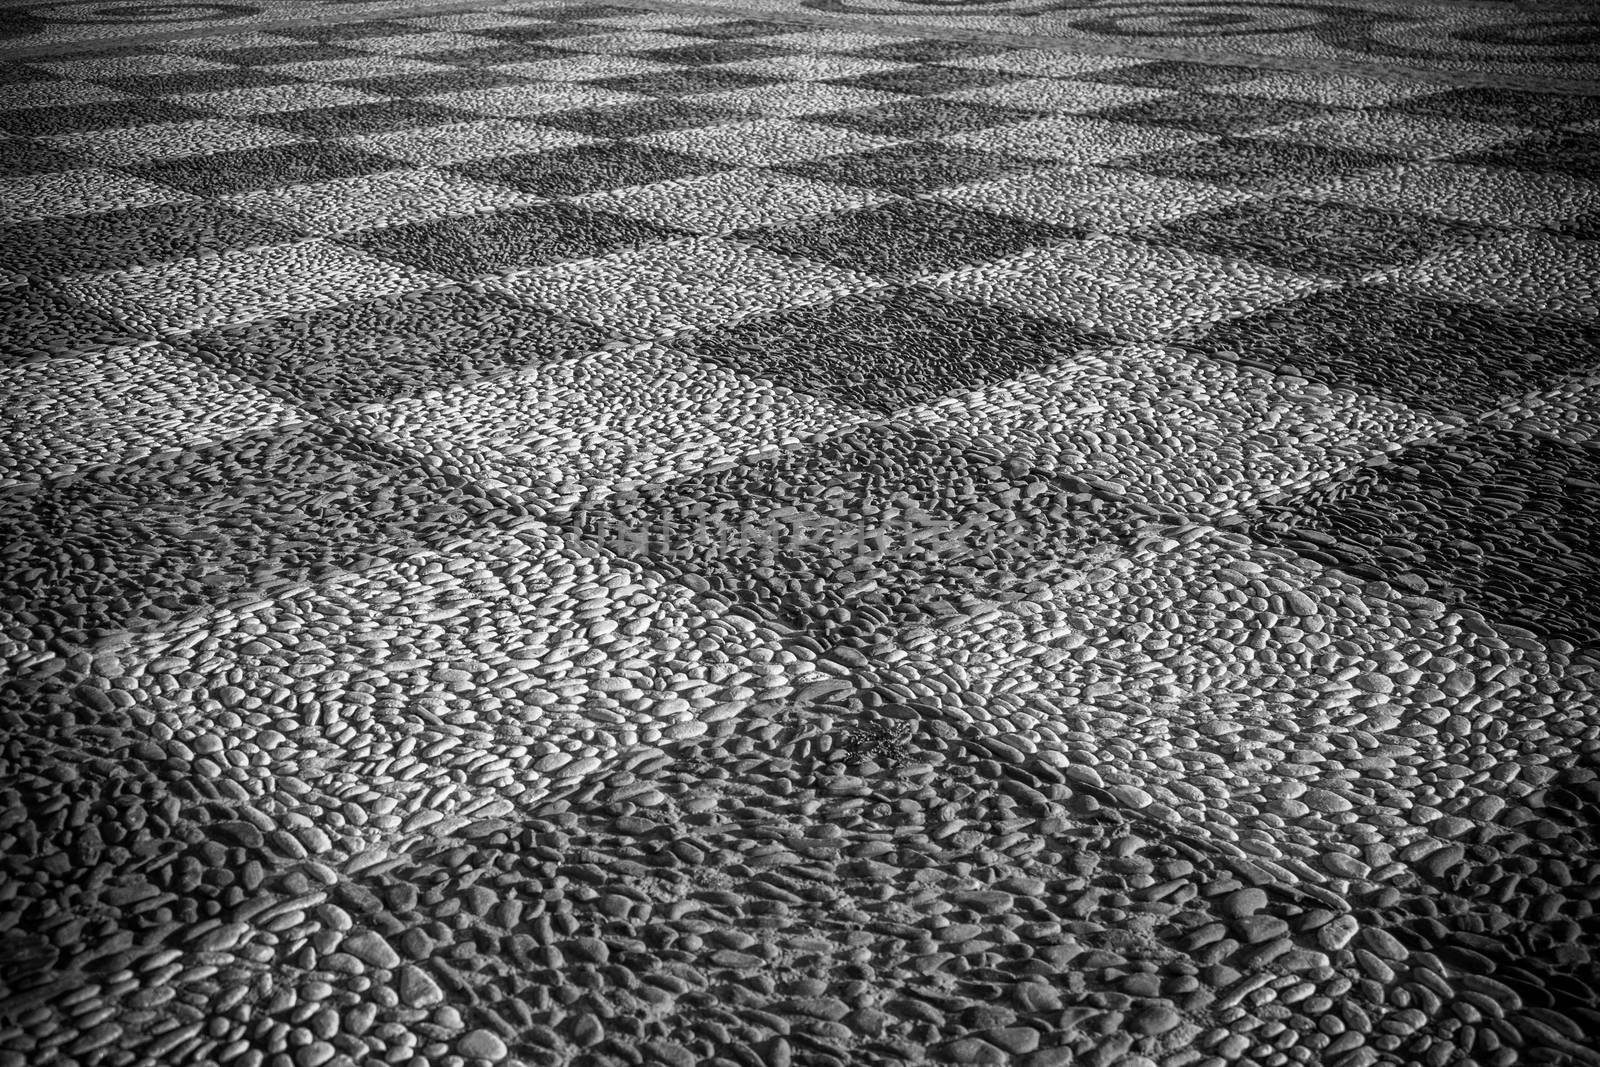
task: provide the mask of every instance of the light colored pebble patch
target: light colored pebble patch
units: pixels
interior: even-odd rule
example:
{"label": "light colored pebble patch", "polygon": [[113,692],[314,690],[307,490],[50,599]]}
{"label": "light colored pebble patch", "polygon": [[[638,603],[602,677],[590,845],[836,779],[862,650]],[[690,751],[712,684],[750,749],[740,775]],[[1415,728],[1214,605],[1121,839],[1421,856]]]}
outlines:
{"label": "light colored pebble patch", "polygon": [[1119,69],[1138,64],[1140,60],[1123,57],[1088,54],[1079,54],[1049,49],[1018,49],[979,55],[956,57],[943,61],[945,65],[977,70],[992,70],[1043,77],[1060,77]]}
{"label": "light colored pebble patch", "polygon": [[188,38],[177,38],[162,45],[164,51],[184,55],[218,55],[219,60],[227,58],[219,54],[238,49],[284,47],[303,43],[292,38],[261,31],[246,31],[235,33],[219,34]]}
{"label": "light colored pebble patch", "polygon": [[785,117],[867,108],[904,101],[903,95],[850,87],[800,82],[789,84],[762,85],[744,89],[697,94],[693,98],[695,105],[713,108],[734,114]]}
{"label": "light colored pebble patch", "polygon": [[229,378],[179,355],[162,344],[117,348],[97,355],[40,361],[0,372],[0,404],[9,416],[0,426],[0,486],[36,482],[91,465],[120,463],[236,436],[252,430],[306,418],[303,411],[240,380]]}
{"label": "light colored pebble patch", "polygon": [[443,284],[446,279],[397,265],[319,239],[293,245],[238,251],[127,270],[74,276],[64,280],[62,286],[75,297],[152,331],[167,332],[244,322],[275,315],[303,312],[368,297],[417,291]]}
{"label": "light colored pebble patch", "polygon": [[576,201],[587,206],[677,229],[707,234],[725,234],[738,229],[781,224],[812,216],[835,213],[896,199],[891,194],[806,180],[762,169],[741,169],[592,194]]}
{"label": "light colored pebble patch", "polygon": [[1363,150],[1419,159],[1457,154],[1500,144],[1535,132],[1531,130],[1481,123],[1369,112],[1349,112],[1292,122],[1254,134],[1257,139],[1316,145],[1329,148]]}
{"label": "light colored pebble patch", "polygon": [[122,209],[194,200],[188,194],[104,169],[85,168],[66,171],[0,179],[0,223],[30,222],[51,218],[88,215]]}
{"label": "light colored pebble patch", "polygon": [[581,52],[623,54],[686,47],[694,45],[712,43],[711,39],[684,35],[654,32],[645,28],[614,33],[596,34],[565,38],[553,38],[541,43],[550,47]]}
{"label": "light colored pebble patch", "polygon": [[1209,93],[1294,101],[1331,106],[1353,108],[1374,107],[1403,101],[1434,92],[1436,87],[1428,84],[1346,75],[1303,72],[1269,72],[1248,81],[1207,87]]}
{"label": "light colored pebble patch", "polygon": [[440,106],[483,115],[503,117],[517,117],[544,114],[572,109],[640,102],[651,98],[641,95],[579,84],[565,85],[541,83],[537,84],[502,86],[429,95],[420,99]]}
{"label": "light colored pebble patch", "polygon": [[1169,90],[1089,82],[1034,78],[999,85],[967,89],[941,94],[949,99],[974,103],[1015,107],[1027,110],[1047,110],[1070,113],[1082,113],[1173,95]]}
{"label": "light colored pebble patch", "polygon": [[1059,317],[1082,327],[1108,331],[1121,340],[1145,340],[1169,335],[1183,328],[1250,313],[1331,283],[1257,265],[1110,237],[1101,237],[1028,252],[1003,260],[926,279],[927,283],[955,295],[1007,305],[1022,311]]}
{"label": "light colored pebble patch", "polygon": [[314,236],[409,223],[457,215],[484,214],[495,210],[539,202],[539,197],[504,186],[480,182],[426,167],[365,175],[319,183],[285,187],[226,198],[223,202],[246,212],[277,221]]}
{"label": "light colored pebble patch", "polygon": [[[318,792],[371,807],[366,830],[386,846],[492,802],[536,800],[554,781],[581,779],[637,748],[738,715],[756,700],[781,696],[812,669],[767,628],[698,602],[691,593],[622,562],[596,558],[534,522],[516,531],[451,549],[422,552],[370,573],[222,611],[159,633],[134,635],[116,654],[120,676],[146,694],[161,726],[195,750],[252,755],[254,788],[273,788],[282,803],[293,805],[300,790],[279,787],[315,777]],[[196,670],[207,680],[192,693],[180,675]],[[238,687],[223,682],[232,671],[246,682]]]}
{"label": "light colored pebble patch", "polygon": [[1446,424],[1403,406],[1292,379],[1238,370],[1175,346],[1135,345],[1083,354],[1049,370],[908,409],[906,416],[1026,458],[1043,468],[1089,481],[1162,509],[1206,518],[1243,509],[1276,493],[1310,486],[1383,453],[1446,430]]}
{"label": "light colored pebble patch", "polygon": [[227,64],[188,55],[165,54],[153,50],[146,53],[122,56],[44,61],[35,60],[32,64],[66,79],[84,81],[95,81],[113,78],[168,74],[196,73],[229,69]]}
{"label": "light colored pebble patch", "polygon": [[594,143],[595,139],[582,134],[512,119],[491,118],[477,121],[428,127],[347,139],[352,146],[405,162],[443,166],[466,161],[500,157]]}
{"label": "light colored pebble patch", "polygon": [[469,34],[443,31],[430,33],[408,34],[350,39],[339,42],[340,46],[355,51],[388,55],[423,56],[454,51],[464,51],[486,48],[485,38]]}
{"label": "light colored pebble patch", "polygon": [[944,189],[927,195],[931,198],[1034,221],[1118,232],[1175,219],[1250,199],[1253,193],[1217,185],[1144,175],[1130,170],[1112,170],[1089,166],[1068,165],[1037,170]]}
{"label": "light colored pebble patch", "polygon": [[111,164],[127,165],[199,155],[296,143],[300,138],[286,131],[237,119],[211,119],[99,130],[47,138],[49,142],[67,150]]}
{"label": "light colored pebble patch", "polygon": [[1067,115],[959,132],[940,138],[945,144],[1024,157],[1074,163],[1099,163],[1216,139],[1211,136],[1169,128],[1111,121],[1081,116]]}
{"label": "light colored pebble patch", "polygon": [[798,52],[848,52],[905,41],[906,37],[835,29],[816,30],[757,37],[747,39],[758,43],[778,46]]}
{"label": "light colored pebble patch", "polygon": [[1417,163],[1331,179],[1302,191],[1303,195],[1363,206],[1406,209],[1422,214],[1466,221],[1508,225],[1538,226],[1565,221],[1600,209],[1600,182],[1496,168],[1440,163]]}
{"label": "light colored pebble patch", "polygon": [[[506,27],[519,27],[528,25],[528,20],[519,14],[488,12],[462,12],[464,13],[422,16],[398,20],[424,30],[465,32],[491,30]],[[522,2],[517,5],[519,12],[532,11],[561,6],[562,0],[548,0],[548,2]]]}
{"label": "light colored pebble patch", "polygon": [[1600,374],[1574,379],[1522,397],[1483,417],[1484,423],[1500,427],[1544,434],[1570,444],[1588,444],[1600,439]]}
{"label": "light colored pebble patch", "polygon": [[678,64],[649,60],[626,54],[583,54],[563,58],[511,63],[488,68],[492,73],[556,82],[571,82],[656,73],[682,69]]}
{"label": "light colored pebble patch", "polygon": [[854,77],[887,71],[913,68],[916,64],[824,53],[807,53],[795,55],[774,56],[717,65],[715,69],[766,77],[781,78],[791,82],[817,81],[827,79]]}
{"label": "light colored pebble patch", "polygon": [[[1557,711],[1586,717],[1599,710],[1592,679],[1560,680],[1566,659],[1521,637],[1522,647],[1466,629],[1458,615],[1425,598],[1391,599],[1241,538],[1190,527],[1179,540],[1151,537],[1074,571],[1022,603],[995,604],[988,624],[918,627],[878,654],[861,683],[906,687],[915,698],[940,705],[959,729],[995,736],[1174,824],[1200,829],[1222,849],[1244,849],[1290,868],[1292,876],[1342,893],[1350,883],[1331,878],[1323,857],[1335,849],[1367,860],[1360,869],[1387,864],[1402,843],[1428,844],[1443,800],[1424,782],[1450,779],[1451,810],[1462,810],[1477,796],[1503,794],[1507,779],[1494,771],[1529,761],[1519,739]],[[1562,760],[1574,742],[1552,736],[1533,762]],[[1380,834],[1355,806],[1391,819]]]}
{"label": "light colored pebble patch", "polygon": [[355,104],[380,102],[384,98],[345,87],[308,82],[177,95],[174,101],[193,110],[231,116],[247,116]]}
{"label": "light colored pebble patch", "polygon": [[92,104],[132,100],[138,97],[90,82],[65,80],[14,84],[0,86],[0,110],[11,110]]}
{"label": "light colored pebble patch", "polygon": [[[720,20],[714,16],[709,17],[703,14],[674,14],[667,12],[642,12],[633,14],[605,15],[582,20],[589,25],[616,27],[620,30],[636,31],[691,28]],[[705,38],[685,38],[701,43]]]}
{"label": "light colored pebble patch", "polygon": [[669,242],[586,261],[563,263],[511,276],[492,283],[521,299],[534,301],[566,315],[637,336],[649,337],[668,332],[725,324],[751,314],[823,302],[882,285],[867,276],[779,256],[708,237]]}
{"label": "light colored pebble patch", "polygon": [[433,63],[407,56],[379,55],[369,55],[347,58],[274,64],[261,69],[275,75],[283,75],[307,81],[326,82],[405,75],[454,72],[460,69],[447,64]]}
{"label": "light colored pebble patch", "polygon": [[777,163],[873,150],[899,143],[892,139],[877,137],[838,127],[781,119],[763,119],[670,131],[634,138],[635,142],[725,161],[743,166],[767,166]]}
{"label": "light colored pebble patch", "polygon": [[710,464],[732,461],[856,424],[863,416],[833,404],[756,379],[700,364],[661,345],[646,344],[624,351],[603,351],[535,368],[504,378],[463,386],[421,399],[392,402],[382,408],[337,416],[368,434],[435,456],[478,483],[508,490],[547,509],[565,509],[582,498],[593,500],[634,485],[655,484],[696,473]]}
{"label": "light colored pebble patch", "polygon": [[1600,317],[1600,246],[1594,242],[1568,239],[1534,232],[1510,232],[1491,240],[1472,241],[1441,251],[1412,266],[1397,268],[1377,277],[1387,284],[1439,298],[1528,312],[1592,319]]}

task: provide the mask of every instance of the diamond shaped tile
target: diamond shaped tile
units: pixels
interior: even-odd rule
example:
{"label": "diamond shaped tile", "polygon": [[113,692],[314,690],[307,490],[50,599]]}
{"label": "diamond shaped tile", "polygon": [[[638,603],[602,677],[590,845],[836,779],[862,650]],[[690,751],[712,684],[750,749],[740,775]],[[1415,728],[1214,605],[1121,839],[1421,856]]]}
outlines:
{"label": "diamond shaped tile", "polygon": [[392,159],[335,142],[304,142],[285,145],[229,151],[143,164],[129,169],[149,180],[200,195],[219,196],[290,185],[333,180],[380,172],[398,166]]}
{"label": "diamond shaped tile", "polygon": [[353,104],[327,108],[315,108],[256,116],[257,122],[278,127],[303,137],[351,137],[460,122],[470,117],[462,112],[420,101],[396,99],[375,103]]}
{"label": "diamond shaped tile", "polygon": [[[1050,480],[1024,464],[1001,468],[998,455],[975,451],[913,427],[875,424],[761,460],[687,477],[669,485],[620,494],[578,512],[566,523],[576,536],[666,576],[691,575],[752,612],[805,630],[825,644],[857,641],[939,613],[941,602],[957,598],[1026,560],[1069,566],[1086,558],[1100,545],[1126,535],[1137,520],[1132,513],[1093,495],[1068,479]],[[905,468],[885,466],[885,455],[907,456]]]}
{"label": "diamond shaped tile", "polygon": [[453,487],[387,448],[326,426],[311,425],[288,430],[270,429],[118,469],[105,478],[76,476],[53,481],[28,492],[29,508],[2,507],[5,543],[14,547],[13,557],[40,573],[37,597],[42,615],[59,621],[58,632],[78,641],[203,610],[271,578],[305,578],[386,554],[401,555],[496,514],[486,499]]}
{"label": "diamond shaped tile", "polygon": [[1343,108],[1363,108],[1389,104],[1437,91],[1435,87],[1429,84],[1354,75],[1308,71],[1272,71],[1244,81],[1207,86],[1207,92],[1261,97]]}
{"label": "diamond shaped tile", "polygon": [[592,84],[558,84],[541,82],[456,91],[432,95],[419,99],[450,110],[488,116],[508,117],[531,117],[579,108],[628,103],[637,99],[636,95]]}
{"label": "diamond shaped tile", "polygon": [[1021,219],[1092,231],[1119,232],[1239,202],[1253,194],[1206,183],[1154,177],[1132,171],[1066,164],[949,187],[928,195],[939,199]]}
{"label": "diamond shaped tile", "polygon": [[693,105],[741,116],[795,117],[809,116],[818,121],[831,121],[830,115],[850,109],[865,108],[904,99],[892,94],[853,89],[825,83],[803,81],[780,83],[739,90],[701,94],[694,98]]}
{"label": "diamond shaped tile", "polygon": [[311,110],[381,102],[382,98],[349,87],[297,81],[245,88],[187,93],[176,98],[193,111],[228,116],[249,116],[278,114],[299,110]]}
{"label": "diamond shaped tile", "polygon": [[130,340],[130,331],[89,304],[47,285],[11,285],[0,290],[0,366],[9,367],[38,359],[102,348]]}
{"label": "diamond shaped tile", "polygon": [[17,138],[0,138],[0,179],[57,171],[65,171],[83,166],[85,161],[39,142]]}
{"label": "diamond shaped tile", "polygon": [[456,174],[423,167],[255,192],[229,198],[224,203],[236,210],[275,221],[305,236],[320,236],[482,214],[529,203],[537,198],[502,185],[471,181]]}
{"label": "diamond shaped tile", "polygon": [[1044,470],[1067,473],[1113,496],[1130,498],[1163,513],[1209,520],[1292,490],[1309,488],[1375,456],[1448,428],[1435,418],[1389,401],[1307,385],[1304,381],[1255,372],[1209,358],[1185,346],[1135,345],[1091,350],[918,407],[907,416],[950,435],[983,440]]}
{"label": "diamond shaped tile", "polygon": [[340,417],[366,434],[438,457],[453,473],[511,496],[547,518],[639,485],[660,484],[704,468],[779,450],[810,437],[854,425],[857,417],[828,403],[727,372],[703,370],[692,379],[683,373],[684,357],[660,347],[644,345],[627,352],[608,351],[538,362],[515,376],[468,384]]}
{"label": "diamond shaped tile", "polygon": [[1593,549],[1600,540],[1593,475],[1600,457],[1594,445],[1567,445],[1541,435],[1489,431],[1405,449],[1385,464],[1360,469],[1317,492],[1256,511],[1245,528],[1251,536],[1269,543],[1309,544],[1358,577],[1384,580],[1454,604],[1463,604],[1541,635],[1591,646],[1600,644],[1600,618],[1591,589],[1600,562]]}
{"label": "diamond shaped tile", "polygon": [[782,254],[832,263],[845,268],[884,278],[920,276],[1008,257],[1028,249],[1046,247],[1075,235],[1072,229],[929,201],[898,201],[814,220],[737,232],[736,238]]}
{"label": "diamond shaped tile", "polygon": [[1110,85],[1072,80],[1041,77],[1007,81],[994,85],[949,92],[949,97],[955,100],[1021,109],[1068,113],[1089,113],[1116,106],[1160,98],[1169,94],[1162,90],[1143,87]]}
{"label": "diamond shaped tile", "polygon": [[452,291],[432,291],[364,299],[299,314],[198,331],[172,343],[192,359],[319,411],[388,401],[505,374],[586,352],[602,343],[599,332],[490,295]]}
{"label": "diamond shaped tile", "polygon": [[1600,361],[1599,336],[1592,325],[1563,319],[1487,309],[1464,301],[1447,301],[1375,283],[1312,294],[1252,316],[1221,324],[1195,342],[1201,350],[1280,373],[1292,373],[1333,387],[1350,388],[1452,418],[1472,417],[1496,406],[1500,401],[1546,385],[1564,375]]}
{"label": "diamond shaped tile", "polygon": [[611,91],[667,97],[749,89],[771,84],[778,80],[762,75],[715,67],[695,67],[679,66],[666,71],[645,74],[627,75],[599,80],[594,85]]}
{"label": "diamond shaped tile", "polygon": [[1527,133],[1525,129],[1465,121],[1413,116],[1368,110],[1357,112],[1339,112],[1256,131],[1256,136],[1265,139],[1376,153],[1402,159],[1431,159],[1503,144]]}
{"label": "diamond shaped tile", "polygon": [[786,50],[766,43],[744,40],[718,40],[709,42],[683,44],[633,53],[641,58],[658,62],[696,66],[730,64],[753,59],[759,59],[786,54]]}
{"label": "diamond shaped tile", "polygon": [[959,102],[937,97],[931,97],[868,108],[831,112],[820,116],[818,120],[881,137],[900,139],[935,139],[947,135],[1024,122],[1035,117],[1034,113],[1017,109]]}
{"label": "diamond shaped tile", "polygon": [[1012,171],[1029,169],[1030,163],[1005,155],[931,142],[909,142],[872,151],[836,155],[821,159],[784,164],[779,168],[805,178],[860,186],[905,194],[924,192]]}
{"label": "diamond shaped tile", "polygon": [[754,19],[740,19],[723,22],[697,22],[692,28],[693,36],[723,40],[734,40],[753,37],[770,38],[774,36],[803,30],[804,26],[800,24]]}
{"label": "diamond shaped tile", "polygon": [[209,203],[180,202],[131,207],[113,211],[16,224],[0,228],[0,246],[10,249],[6,265],[16,270],[47,276],[100,271],[171,261],[200,255],[291,242],[299,235],[279,225]]}
{"label": "diamond shaped tile", "polygon": [[794,260],[710,237],[668,242],[587,261],[564,263],[522,273],[498,283],[512,295],[623,334],[648,338],[679,331],[721,325],[753,314],[818,303],[879,286],[875,279],[819,264]]}
{"label": "diamond shaped tile", "polygon": [[730,163],[651,146],[629,143],[600,143],[459,164],[454,169],[473,179],[498,183],[545,196],[567,196],[665,181],[733,169]]}
{"label": "diamond shaped tile", "polygon": [[1392,210],[1284,198],[1252,201],[1191,215],[1138,233],[1139,239],[1227,258],[1240,258],[1299,273],[1352,279],[1382,268],[1415,263],[1432,253],[1477,236],[1476,231],[1464,225]]}
{"label": "diamond shaped tile", "polygon": [[662,132],[636,139],[635,143],[723,161],[737,166],[769,166],[776,163],[821,159],[846,153],[859,153],[889,146],[894,141],[832,126],[784,119],[762,119]]}
{"label": "diamond shaped tile", "polygon": [[1393,163],[1388,157],[1356,149],[1332,149],[1289,141],[1224,137],[1111,162],[1107,165],[1129,168],[1157,176],[1202,181],[1248,189],[1273,190],[1299,187],[1335,176],[1357,175],[1380,169]]}
{"label": "diamond shaped tile", "polygon": [[1600,171],[1600,138],[1593,134],[1567,130],[1555,130],[1512,139],[1490,148],[1464,152],[1453,157],[1451,162],[1489,166],[1508,166],[1540,173],[1592,180]]}
{"label": "diamond shaped tile", "polygon": [[298,139],[295,135],[270,126],[233,119],[212,119],[172,124],[145,125],[74,134],[49,139],[52,143],[83,157],[107,164],[122,166],[195,155],[259,148],[295,143]]}
{"label": "diamond shaped tile", "polygon": [[1557,175],[1501,168],[1445,163],[1419,163],[1368,169],[1304,184],[1307,195],[1353,204],[1398,208],[1445,218],[1490,224],[1533,226],[1558,224],[1600,206],[1600,182],[1582,181]]}
{"label": "diamond shaped tile", "polygon": [[175,332],[321,308],[365,297],[408,292],[438,286],[445,279],[416,272],[323,240],[297,244],[245,250],[109,272],[73,276],[60,284],[68,295],[143,330],[161,333]]}
{"label": "diamond shaped tile", "polygon": [[1578,319],[1600,320],[1600,248],[1593,243],[1534,232],[1505,234],[1490,231],[1489,237],[1469,235],[1429,257],[1425,262],[1395,268],[1381,276],[1386,284],[1439,298],[1470,301],[1480,306],[1517,311],[1534,316],[1546,315]]}
{"label": "diamond shaped tile", "polygon": [[1082,80],[1105,83],[1175,90],[1193,90],[1247,83],[1258,76],[1252,68],[1170,60],[1161,60],[1118,67],[1110,70],[1088,72],[1076,76]]}
{"label": "diamond shaped tile", "polygon": [[351,79],[342,83],[356,90],[377,96],[390,97],[423,97],[518,85],[525,80],[514,73],[499,68],[483,69],[465,69],[439,64],[425,64],[430,70]]}
{"label": "diamond shaped tile", "polygon": [[588,260],[621,250],[645,247],[661,242],[675,235],[650,223],[586,209],[576,205],[555,203],[482,214],[465,214],[347,234],[341,241],[376,256],[446,276],[467,279],[484,278],[575,260]]}
{"label": "diamond shaped tile", "polygon": [[809,181],[758,168],[741,168],[722,172],[597,193],[578,201],[595,209],[678,230],[706,234],[728,234],[751,227],[780,226],[800,220],[846,211],[885,200],[889,195],[870,190]]}
{"label": "diamond shaped tile", "polygon": [[980,150],[987,150],[1021,158],[1076,163],[1098,163],[1171,149],[1208,140],[1206,135],[1172,128],[1111,121],[1098,117],[1065,115],[998,125],[978,130],[956,132],[942,138],[944,143]]}
{"label": "diamond shaped tile", "polygon": [[0,130],[18,136],[48,136],[152,124],[190,121],[204,116],[189,108],[168,100],[134,100],[34,108],[14,111],[0,111]]}
{"label": "diamond shaped tile", "polygon": [[640,102],[576,109],[540,115],[539,122],[543,125],[595,138],[627,139],[666,131],[710,125],[731,120],[733,116],[718,108],[666,99],[651,98]]}
{"label": "diamond shaped tile", "polygon": [[1516,125],[1529,122],[1546,126],[1557,126],[1600,118],[1600,103],[1587,96],[1537,92],[1499,87],[1462,87],[1421,95],[1390,105],[1387,110],[1402,114],[1429,116],[1502,125]]}
{"label": "diamond shaped tile", "polygon": [[180,95],[267,88],[295,83],[296,79],[279,68],[222,67],[218,69],[198,72],[129,75],[105,82],[126,92],[157,98]]}
{"label": "diamond shaped tile", "polygon": [[491,118],[349,139],[348,144],[356,149],[412,164],[425,164],[442,167],[457,163],[519,155],[589,143],[593,138],[542,122]]}
{"label": "diamond shaped tile", "polygon": [[110,170],[95,168],[84,168],[60,172],[0,178],[0,224],[21,223],[63,217],[89,215],[121,208],[180,202],[191,199],[187,194]]}
{"label": "diamond shaped tile", "polygon": [[1169,127],[1214,134],[1244,134],[1301,121],[1326,113],[1326,109],[1310,104],[1288,101],[1199,93],[1169,95],[1155,99],[1120,105],[1096,112],[1095,116],[1110,121]]}
{"label": "diamond shaped tile", "polygon": [[833,83],[844,87],[917,96],[987,88],[1017,81],[1019,76],[1007,72],[920,63],[915,65],[834,80]]}
{"label": "diamond shaped tile", "polygon": [[0,401],[13,416],[0,438],[0,492],[18,485],[37,483],[91,467],[124,464],[155,454],[180,451],[265,428],[303,421],[306,413],[239,380],[227,378],[186,359],[161,344],[98,351],[94,355],[39,360],[0,376]]}
{"label": "diamond shaped tile", "polygon": [[869,292],[828,303],[745,320],[727,329],[693,334],[673,346],[700,359],[857,409],[886,413],[1007,378],[1088,347],[1099,340],[1089,333],[1005,309],[948,298],[936,291],[914,286]]}
{"label": "diamond shaped tile", "polygon": [[1169,336],[1216,321],[1250,313],[1310,291],[1324,284],[1318,280],[1254,264],[1235,262],[1176,249],[1160,248],[1125,238],[1102,237],[1081,241],[1066,241],[1047,249],[929,279],[929,284],[951,293],[1062,319],[1079,327],[1130,341]]}

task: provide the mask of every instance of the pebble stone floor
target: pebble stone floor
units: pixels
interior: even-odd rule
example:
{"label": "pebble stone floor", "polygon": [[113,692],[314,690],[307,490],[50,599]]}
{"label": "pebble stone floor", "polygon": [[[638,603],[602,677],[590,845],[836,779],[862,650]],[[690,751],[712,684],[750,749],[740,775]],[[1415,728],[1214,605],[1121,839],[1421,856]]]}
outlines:
{"label": "pebble stone floor", "polygon": [[1600,462],[1600,96],[1127,56],[764,16],[550,3],[306,22],[0,60],[0,557],[0,1064],[880,1067],[926,1063],[1153,1067],[1600,1064]]}

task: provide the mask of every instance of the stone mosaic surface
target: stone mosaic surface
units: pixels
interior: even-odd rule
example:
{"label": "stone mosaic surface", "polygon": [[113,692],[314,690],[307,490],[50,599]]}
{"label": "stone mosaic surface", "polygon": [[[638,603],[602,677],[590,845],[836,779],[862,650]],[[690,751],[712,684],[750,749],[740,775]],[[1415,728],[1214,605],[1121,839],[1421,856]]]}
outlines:
{"label": "stone mosaic surface", "polygon": [[[0,58],[0,1064],[848,1067],[940,1063],[1066,1067],[1600,1065],[1600,286],[1597,98],[1576,82],[1536,91],[1501,75],[1588,76],[1591,15],[1561,6],[756,2],[741,11],[555,2],[422,12],[399,4],[0,5],[10,51]],[[181,32],[114,47],[83,42],[156,27]],[[1376,78],[1336,63],[1355,53],[1395,68]],[[1042,38],[1031,45],[959,32],[984,26]],[[1416,66],[1476,72],[1473,80],[1411,76]]]}
{"label": "stone mosaic surface", "polygon": [[[1595,54],[1600,28],[1592,6],[1575,0],[1169,0],[1160,3],[1111,0],[709,0],[686,8],[675,0],[634,0],[623,12],[645,6],[657,20],[644,28],[649,33],[702,23],[713,13],[737,22],[752,14],[796,21],[825,41],[849,24],[844,40],[871,40],[881,28],[1048,37],[1105,53],[1132,50],[1182,57],[1186,53],[1258,57],[1272,64],[1358,66],[1370,72],[1392,67],[1425,71],[1600,80]],[[149,3],[96,0],[5,0],[0,40],[11,46],[34,47],[148,37],[163,34],[269,30],[287,21],[365,19],[373,26],[393,22],[392,0],[243,0]],[[392,34],[347,39],[393,76],[423,73],[415,64],[418,44],[441,48],[460,41],[459,33],[514,25],[491,0],[438,0],[427,5],[426,42]],[[740,36],[699,50],[704,62],[768,62],[763,44]],[[942,58],[935,50],[901,41],[890,57]],[[633,73],[647,73],[661,57],[642,55],[631,59]],[[561,8],[566,0],[529,0],[518,9]],[[524,37],[504,53],[518,59],[521,46],[544,38]],[[344,58],[306,54],[308,63]],[[536,50],[525,57],[534,63],[550,58]],[[885,57],[868,55],[854,62],[871,64]],[[654,39],[665,49],[674,41]]]}

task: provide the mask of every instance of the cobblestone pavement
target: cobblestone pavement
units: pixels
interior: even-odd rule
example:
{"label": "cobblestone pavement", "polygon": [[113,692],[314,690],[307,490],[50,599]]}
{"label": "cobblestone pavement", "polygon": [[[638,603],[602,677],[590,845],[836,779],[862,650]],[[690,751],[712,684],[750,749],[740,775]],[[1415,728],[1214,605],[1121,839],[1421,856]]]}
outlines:
{"label": "cobblestone pavement", "polygon": [[0,1064],[849,1066],[939,1063],[1153,1067],[1600,1064],[1600,672],[1600,193],[1592,15],[1555,4],[1100,4],[751,1],[742,12],[683,4],[1,4],[0,91]]}

